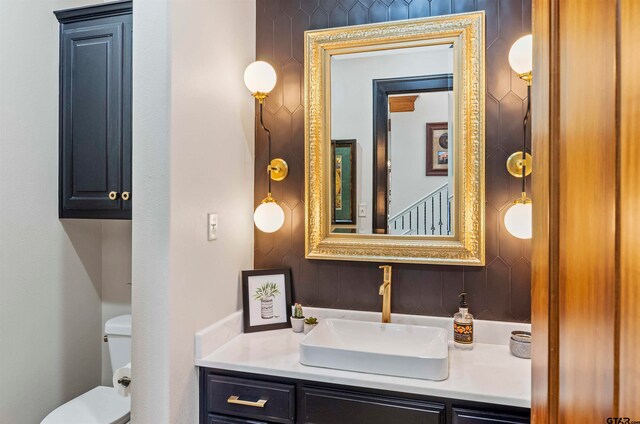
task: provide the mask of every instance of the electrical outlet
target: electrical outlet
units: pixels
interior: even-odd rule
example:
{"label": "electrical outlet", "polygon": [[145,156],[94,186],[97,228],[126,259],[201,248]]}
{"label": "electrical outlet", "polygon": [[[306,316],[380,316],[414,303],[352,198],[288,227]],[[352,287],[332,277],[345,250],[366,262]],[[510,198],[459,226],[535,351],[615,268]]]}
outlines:
{"label": "electrical outlet", "polygon": [[367,207],[366,203],[360,203],[359,205],[358,212],[358,216],[361,217],[366,217],[367,215]]}
{"label": "electrical outlet", "polygon": [[208,241],[212,241],[217,239],[217,235],[218,217],[217,213],[208,213],[207,217],[208,217],[207,223],[208,233]]}

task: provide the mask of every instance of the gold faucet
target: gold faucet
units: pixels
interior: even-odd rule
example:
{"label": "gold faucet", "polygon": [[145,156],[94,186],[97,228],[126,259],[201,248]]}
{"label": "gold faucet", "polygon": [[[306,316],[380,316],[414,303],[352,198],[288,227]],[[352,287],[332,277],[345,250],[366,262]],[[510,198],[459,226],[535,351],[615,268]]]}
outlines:
{"label": "gold faucet", "polygon": [[384,265],[379,267],[379,268],[384,270],[384,274],[383,281],[379,289],[379,295],[383,297],[382,320],[383,323],[390,323],[391,319],[391,285],[392,265]]}

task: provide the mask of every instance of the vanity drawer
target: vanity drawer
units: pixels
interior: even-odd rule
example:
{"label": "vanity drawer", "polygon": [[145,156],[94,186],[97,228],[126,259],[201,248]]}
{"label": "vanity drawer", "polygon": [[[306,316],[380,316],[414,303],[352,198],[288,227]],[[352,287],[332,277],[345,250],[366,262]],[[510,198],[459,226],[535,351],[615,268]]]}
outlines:
{"label": "vanity drawer", "polygon": [[207,424],[268,424],[267,422],[250,419],[244,419],[210,414],[208,417]]}
{"label": "vanity drawer", "polygon": [[351,424],[356,423],[379,424],[399,423],[406,424],[445,424],[445,405],[411,399],[396,398],[383,396],[303,386],[301,390],[301,423],[326,424]]}
{"label": "vanity drawer", "polygon": [[453,424],[530,424],[530,418],[526,416],[522,416],[512,415],[507,413],[497,412],[480,411],[468,409],[458,408],[455,407],[452,409],[453,413]]}
{"label": "vanity drawer", "polygon": [[237,416],[276,423],[295,423],[295,386],[291,385],[215,375],[206,376],[207,392],[206,405],[208,413]]}

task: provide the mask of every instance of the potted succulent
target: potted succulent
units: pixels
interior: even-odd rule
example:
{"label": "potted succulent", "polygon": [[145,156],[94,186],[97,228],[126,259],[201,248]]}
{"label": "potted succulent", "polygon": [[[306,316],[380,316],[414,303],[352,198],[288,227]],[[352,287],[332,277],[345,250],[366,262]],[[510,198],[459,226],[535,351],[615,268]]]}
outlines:
{"label": "potted succulent", "polygon": [[301,333],[304,329],[304,317],[303,312],[302,305],[296,302],[293,308],[293,313],[291,317],[292,330],[296,333]]}
{"label": "potted succulent", "polygon": [[254,299],[261,302],[261,319],[270,319],[274,318],[273,304],[273,300],[275,296],[281,294],[278,287],[275,283],[267,282],[261,286],[256,289],[253,295]]}
{"label": "potted succulent", "polygon": [[304,334],[306,334],[313,330],[318,324],[318,322],[317,318],[313,317],[309,317],[304,320]]}

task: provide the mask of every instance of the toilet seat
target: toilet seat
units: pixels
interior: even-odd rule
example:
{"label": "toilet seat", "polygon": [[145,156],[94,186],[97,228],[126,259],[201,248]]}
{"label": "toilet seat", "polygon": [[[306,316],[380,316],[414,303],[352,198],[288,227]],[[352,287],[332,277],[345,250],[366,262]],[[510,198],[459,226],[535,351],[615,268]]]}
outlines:
{"label": "toilet seat", "polygon": [[129,423],[131,403],[130,398],[119,396],[112,387],[99,386],[81,395],[62,405],[50,413],[40,424],[124,424]]}

